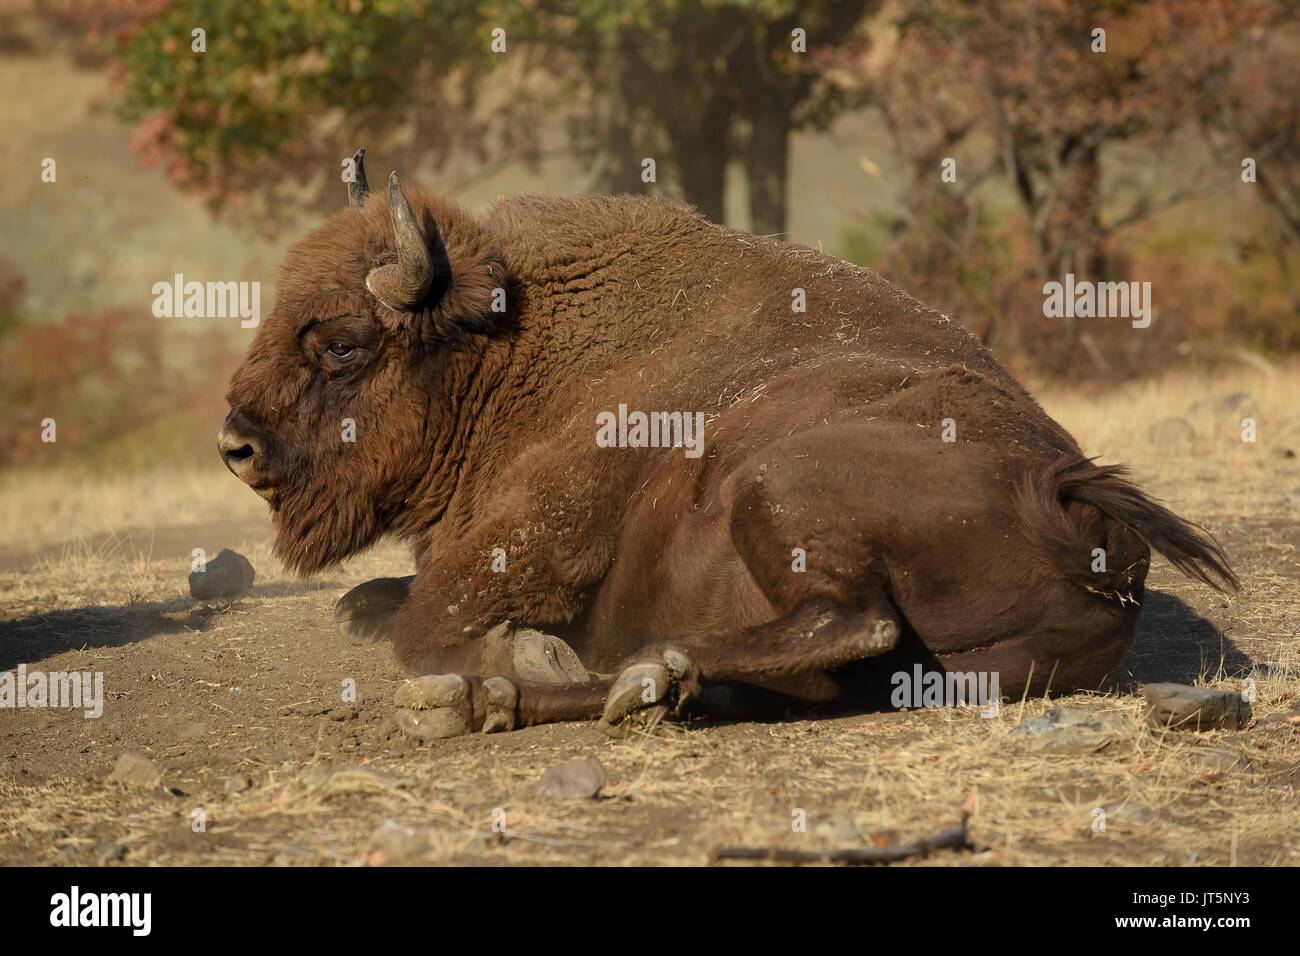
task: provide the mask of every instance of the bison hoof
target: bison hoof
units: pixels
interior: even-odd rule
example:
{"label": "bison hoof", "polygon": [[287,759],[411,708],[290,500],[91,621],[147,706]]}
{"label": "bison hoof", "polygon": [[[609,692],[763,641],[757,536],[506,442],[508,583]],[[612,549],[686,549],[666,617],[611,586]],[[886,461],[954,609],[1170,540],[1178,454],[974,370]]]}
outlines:
{"label": "bison hoof", "polygon": [[589,680],[589,674],[578,656],[567,643],[556,637],[530,629],[521,629],[511,634],[512,648],[512,661],[515,673],[521,680],[539,683],[581,683]]}
{"label": "bison hoof", "polygon": [[396,612],[409,595],[412,577],[390,578],[370,580],[349,590],[335,604],[335,618],[341,632],[355,644],[370,644],[388,639]]}
{"label": "bison hoof", "polygon": [[422,742],[470,734],[477,729],[486,734],[512,730],[516,728],[519,696],[516,686],[505,677],[469,678],[454,674],[424,676],[407,682],[396,693],[394,701],[398,708],[395,715],[398,727],[404,735]]}
{"label": "bison hoof", "polygon": [[896,620],[883,618],[872,621],[865,635],[866,639],[866,645],[864,649],[864,656],[878,656],[891,650],[897,645],[900,635],[900,628]]}
{"label": "bison hoof", "polygon": [[700,691],[693,666],[685,654],[675,650],[663,652],[662,662],[645,662],[632,664],[622,671],[609,691],[601,721],[602,729],[611,736],[621,736],[631,724],[636,724],[647,730],[652,729],[669,713],[676,713]]}
{"label": "bison hoof", "polygon": [[394,702],[398,708],[395,715],[399,729],[406,735],[422,742],[464,735],[472,732],[473,708],[469,683],[463,676],[451,674],[423,676],[407,682],[395,693]]}

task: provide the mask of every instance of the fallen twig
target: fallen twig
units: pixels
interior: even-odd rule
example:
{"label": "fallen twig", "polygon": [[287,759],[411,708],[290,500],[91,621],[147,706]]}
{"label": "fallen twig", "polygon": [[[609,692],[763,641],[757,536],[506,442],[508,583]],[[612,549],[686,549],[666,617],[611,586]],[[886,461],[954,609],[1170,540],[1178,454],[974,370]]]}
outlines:
{"label": "fallen twig", "polygon": [[822,851],[807,851],[770,847],[725,847],[715,849],[711,855],[711,862],[725,860],[766,861],[784,863],[820,863],[877,864],[895,862],[918,856],[927,856],[933,851],[941,849],[964,849],[970,847],[967,829],[968,814],[964,813],[960,824],[919,841],[891,846],[831,849]]}

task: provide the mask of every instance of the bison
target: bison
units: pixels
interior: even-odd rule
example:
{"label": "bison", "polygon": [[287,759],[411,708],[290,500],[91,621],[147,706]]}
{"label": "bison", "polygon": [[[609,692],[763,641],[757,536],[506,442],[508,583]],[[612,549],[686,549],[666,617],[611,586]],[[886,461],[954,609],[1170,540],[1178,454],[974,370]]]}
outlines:
{"label": "bison", "polygon": [[[1133,639],[1152,548],[1183,572],[1221,589],[1237,585],[1221,547],[1208,535],[1143,494],[1118,466],[1097,466],[967,330],[868,271],[811,249],[716,226],[682,203],[637,197],[509,198],[479,217],[389,177],[386,199],[367,189],[360,150],[350,206],[291,247],[282,266],[276,303],[233,378],[219,451],[230,470],[269,502],[281,560],[303,574],[335,564],[391,533],[413,546],[416,575],[364,583],[339,599],[338,618],[354,638],[389,638],[399,662],[417,676],[396,694],[400,727],[421,739],[597,717],[610,729],[684,712],[754,719],[799,708],[847,709],[879,706],[896,672],[994,673],[1004,695],[1097,688]],[[700,422],[694,455],[684,431]]]}

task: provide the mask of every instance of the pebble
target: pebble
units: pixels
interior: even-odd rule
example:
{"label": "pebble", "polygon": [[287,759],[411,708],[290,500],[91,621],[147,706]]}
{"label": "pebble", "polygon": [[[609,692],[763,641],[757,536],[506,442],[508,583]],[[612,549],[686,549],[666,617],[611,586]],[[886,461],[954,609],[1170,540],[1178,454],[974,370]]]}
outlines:
{"label": "pebble", "polygon": [[149,788],[157,786],[161,779],[161,772],[155,763],[145,756],[131,752],[124,752],[119,757],[108,779],[131,787]]}
{"label": "pebble", "polygon": [[426,840],[416,830],[391,820],[385,820],[372,832],[366,854],[366,866],[376,866],[390,864],[403,864],[419,858],[427,848]]}
{"label": "pebble", "polygon": [[1043,715],[1024,721],[1009,732],[1013,736],[1025,736],[1030,750],[1069,753],[1091,752],[1101,749],[1127,733],[1131,726],[1124,714],[1112,712],[1103,712],[1081,707],[1054,707]]}
{"label": "pebble", "polygon": [[589,799],[597,796],[607,780],[607,774],[602,764],[595,757],[587,759],[566,761],[552,766],[545,771],[535,790],[538,796],[553,799],[581,798]]}
{"label": "pebble", "polygon": [[1207,770],[1217,774],[1221,774],[1236,771],[1249,771],[1254,768],[1246,754],[1234,748],[1225,746],[1198,747],[1188,753],[1191,759],[1205,766]]}
{"label": "pebble", "polygon": [[1148,437],[1151,444],[1165,447],[1188,443],[1195,439],[1195,431],[1193,427],[1185,418],[1175,416],[1162,419],[1154,423],[1148,430]]}
{"label": "pebble", "polygon": [[342,766],[316,765],[303,776],[307,786],[323,795],[370,790],[409,789],[415,782],[409,778],[356,766]]}
{"label": "pebble", "polygon": [[190,593],[196,600],[204,601],[218,600],[232,602],[245,594],[252,587],[255,577],[254,569],[246,557],[228,549],[223,549],[215,558],[206,562],[204,570],[191,572],[188,579]]}
{"label": "pebble", "polygon": [[1218,729],[1242,729],[1251,721],[1251,708],[1238,691],[1198,688],[1176,683],[1156,683],[1142,686],[1141,691],[1147,703],[1147,719],[1152,725],[1163,729],[1199,731]]}
{"label": "pebble", "polygon": [[95,849],[95,856],[97,864],[101,866],[111,862],[119,861],[125,858],[128,852],[126,847],[118,841],[110,839],[105,839],[98,842]]}
{"label": "pebble", "polygon": [[836,844],[858,844],[863,842],[864,838],[852,814],[847,811],[835,811],[813,815],[810,821],[812,833]]}
{"label": "pebble", "polygon": [[227,794],[237,794],[250,790],[254,785],[253,779],[249,774],[243,773],[238,773],[224,779],[224,789]]}

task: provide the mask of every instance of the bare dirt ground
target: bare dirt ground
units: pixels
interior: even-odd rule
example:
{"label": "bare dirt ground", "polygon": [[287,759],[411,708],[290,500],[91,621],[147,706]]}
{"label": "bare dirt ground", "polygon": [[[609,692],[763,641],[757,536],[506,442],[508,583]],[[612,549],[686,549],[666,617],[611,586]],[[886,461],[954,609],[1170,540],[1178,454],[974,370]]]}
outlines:
{"label": "bare dirt ground", "polygon": [[[331,605],[344,589],[376,575],[407,573],[410,560],[395,546],[384,545],[339,570],[305,582],[287,575],[270,555],[270,533],[261,502],[220,470],[117,479],[11,474],[0,481],[0,669],[89,670],[105,673],[104,715],[53,709],[0,710],[0,864],[352,864],[388,862],[484,864],[704,864],[721,845],[815,848],[915,839],[954,824],[967,804],[974,852],[939,852],[924,862],[957,865],[1062,864],[1300,864],[1300,724],[1270,718],[1295,708],[1300,687],[1300,423],[1300,374],[1291,368],[1210,379],[1173,378],[1088,398],[1044,395],[1044,403],[1093,453],[1130,463],[1147,488],[1221,537],[1245,583],[1240,594],[1223,597],[1156,562],[1138,641],[1109,693],[1006,703],[994,719],[958,709],[836,716],[769,723],[662,725],[650,732],[612,741],[591,724],[567,724],[417,746],[397,734],[390,699],[403,679],[385,646],[355,647],[334,630]],[[1243,732],[1159,732],[1145,728],[1133,683],[1170,680],[1239,689],[1248,675],[1256,686],[1255,723]],[[1122,728],[1106,747],[1081,754],[1045,751],[1009,731],[1021,721],[1062,703],[1119,714]],[[185,587],[193,548],[247,554],[259,572],[253,593],[223,614],[198,615]],[[596,756],[609,773],[598,800],[547,801],[532,792],[544,770],[558,761]],[[109,778],[122,753],[142,754],[162,772],[158,784],[130,785]],[[1174,425],[1160,444],[1149,439],[1150,426],[1168,416],[1181,416],[1194,434]],[[1242,443],[1240,419],[1256,419],[1258,442]],[[342,699],[348,680],[356,681],[356,703]],[[1106,829],[1093,830],[1098,807],[1106,811]],[[802,810],[807,832],[792,830]]]}

